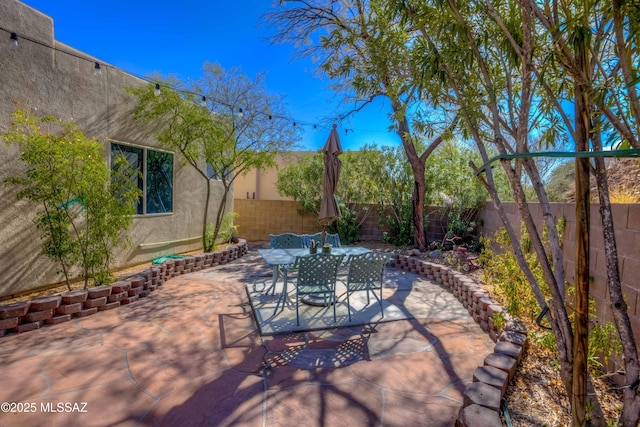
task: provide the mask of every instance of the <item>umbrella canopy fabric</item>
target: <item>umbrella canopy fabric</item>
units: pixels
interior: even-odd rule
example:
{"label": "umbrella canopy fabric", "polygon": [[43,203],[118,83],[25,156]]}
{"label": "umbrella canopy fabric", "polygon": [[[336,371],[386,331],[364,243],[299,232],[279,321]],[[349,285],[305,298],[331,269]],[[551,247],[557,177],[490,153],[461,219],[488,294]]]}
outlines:
{"label": "umbrella canopy fabric", "polygon": [[326,226],[342,215],[341,214],[335,196],[337,185],[339,178],[341,166],[341,162],[338,156],[342,153],[342,149],[335,123],[323,148],[324,158],[323,195],[318,218],[321,225]]}

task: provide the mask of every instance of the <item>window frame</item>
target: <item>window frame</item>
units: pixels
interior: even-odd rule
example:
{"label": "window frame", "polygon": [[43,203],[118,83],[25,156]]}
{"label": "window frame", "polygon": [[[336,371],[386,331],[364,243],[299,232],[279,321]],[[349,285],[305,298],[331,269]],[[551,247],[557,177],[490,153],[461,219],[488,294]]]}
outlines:
{"label": "window frame", "polygon": [[[108,139],[108,160],[109,170],[113,167],[112,162],[113,152],[112,148],[114,144],[132,148],[142,150],[142,177],[141,182],[142,198],[140,202],[142,206],[142,213],[137,213],[133,216],[144,217],[162,216],[173,215],[175,212],[175,177],[176,173],[175,162],[175,152],[154,147],[151,147],[112,139]],[[148,158],[147,151],[152,151],[170,154],[172,158],[171,191],[171,211],[152,213],[147,213],[147,191],[148,181],[147,170],[148,166],[147,162]]]}

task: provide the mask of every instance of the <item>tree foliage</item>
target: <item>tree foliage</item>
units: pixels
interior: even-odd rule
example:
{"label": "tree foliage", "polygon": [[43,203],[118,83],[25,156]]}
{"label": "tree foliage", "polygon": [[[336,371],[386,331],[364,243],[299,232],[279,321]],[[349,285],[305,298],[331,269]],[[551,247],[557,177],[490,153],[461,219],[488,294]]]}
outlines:
{"label": "tree foliage", "polygon": [[[336,195],[342,216],[329,226],[329,231],[339,233],[342,242],[349,243],[357,240],[359,236],[359,228],[369,214],[372,203],[379,199],[380,187],[378,177],[379,171],[383,168],[379,152],[372,146],[365,146],[361,151],[347,151],[339,155],[342,163],[340,178],[336,191]],[[276,187],[279,193],[292,198],[300,203],[303,212],[318,216],[322,198],[324,165],[322,151],[312,153],[306,153],[296,156],[296,160],[278,172]]]}
{"label": "tree foliage", "polygon": [[[412,42],[414,58],[426,76],[437,76],[442,84],[441,97],[458,106],[465,135],[474,140],[485,165],[492,147],[501,155],[519,154],[515,160],[502,159],[500,163],[508,178],[516,202],[551,295],[551,313],[546,317],[553,328],[562,376],[568,394],[575,400],[572,404],[575,423],[584,423],[588,398],[591,421],[595,425],[603,423],[598,402],[585,380],[586,310],[580,309],[580,331],[574,331],[568,311],[562,248],[539,165],[527,155],[532,151],[564,146],[568,140],[579,151],[602,148],[605,141],[621,140],[629,146],[637,146],[638,106],[635,81],[638,72],[630,65],[638,62],[637,34],[628,30],[637,27],[637,6],[631,2],[564,2],[420,1],[405,0],[393,2],[391,8],[401,12],[397,19],[410,21],[420,32],[420,38]],[[580,175],[585,176],[591,169],[598,178],[610,297],[616,326],[622,337],[627,385],[633,385],[640,373],[636,347],[620,289],[620,281],[611,215],[601,159],[596,158],[592,163],[580,161]],[[510,226],[499,197],[491,168],[485,168],[480,176],[490,193],[507,229],[514,252],[540,307],[546,307],[547,301],[542,291],[542,284],[531,271],[519,246],[516,231]],[[622,418],[625,425],[636,425],[640,412],[640,399],[635,392],[625,389],[625,405]],[[542,210],[549,246],[543,245],[543,232],[532,218],[528,203],[531,199],[525,187],[528,182],[531,186]],[[582,254],[578,259],[575,278],[582,285],[576,293],[581,305],[586,301],[584,289],[588,283],[588,266]],[[580,212],[588,212],[583,203],[588,197],[581,197]],[[578,223],[588,224],[588,215]]]}
{"label": "tree foliage", "polygon": [[[269,15],[267,19],[278,32],[273,41],[292,43],[297,47],[297,55],[313,57],[316,61],[318,73],[326,75],[332,80],[334,89],[354,108],[338,116],[339,120],[356,113],[378,98],[386,98],[390,103],[390,129],[394,129],[400,140],[413,174],[412,206],[413,238],[415,244],[422,249],[426,249],[426,239],[424,229],[425,162],[435,147],[448,138],[457,124],[456,112],[444,108],[436,111],[433,107],[445,105],[446,101],[433,99],[429,87],[416,71],[411,61],[410,51],[415,30],[404,21],[389,19],[388,2],[380,0],[295,0],[280,3],[277,11]],[[423,144],[429,138],[430,144]]]}
{"label": "tree foliage", "polygon": [[[157,138],[165,148],[178,151],[206,184],[202,225],[202,243],[205,251],[210,251],[217,240],[223,223],[229,196],[234,180],[253,169],[272,166],[277,153],[292,148],[299,132],[287,117],[283,101],[279,96],[268,94],[264,86],[264,75],[258,75],[254,80],[240,73],[240,69],[236,68],[226,71],[219,64],[205,63],[202,77],[196,82],[186,83],[171,79],[155,78],[161,86],[161,95],[156,96],[153,84],[128,89],[139,101],[134,113],[137,119],[150,123],[160,123]],[[209,210],[212,183],[215,187],[219,181],[222,187],[222,194],[217,203],[213,225],[208,234]],[[201,105],[201,96],[205,96],[205,106]]]}
{"label": "tree foliage", "polygon": [[86,289],[91,278],[95,284],[107,284],[110,277],[109,269],[114,250],[124,246],[128,241],[122,234],[132,223],[135,212],[135,203],[142,195],[131,179],[133,171],[125,167],[126,161],[118,160],[122,166],[111,172],[108,166],[103,145],[98,141],[88,138],[73,123],[66,123],[49,116],[35,117],[23,111],[16,111],[12,128],[0,137],[8,144],[17,144],[22,152],[21,159],[26,165],[25,171],[8,179],[5,183],[19,187],[17,197],[34,203],[36,207],[35,221],[38,229],[42,234],[45,255],[58,263],[69,288],[75,269],[79,269]]}

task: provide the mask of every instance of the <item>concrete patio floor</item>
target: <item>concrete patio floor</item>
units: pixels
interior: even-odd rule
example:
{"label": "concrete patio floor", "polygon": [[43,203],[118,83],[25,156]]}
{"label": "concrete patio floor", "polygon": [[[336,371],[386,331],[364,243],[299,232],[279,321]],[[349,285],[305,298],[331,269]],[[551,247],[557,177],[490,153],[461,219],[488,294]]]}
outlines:
{"label": "concrete patio floor", "polygon": [[410,312],[414,319],[348,328],[260,337],[253,318],[244,284],[271,279],[271,271],[254,248],[244,256],[228,264],[172,278],[147,297],[129,305],[26,333],[0,337],[0,402],[12,402],[19,413],[0,412],[0,426],[118,426],[122,425],[199,426],[452,426],[462,403],[462,392],[487,355],[493,352],[494,343],[473,321],[460,302],[446,290],[418,276],[388,267],[384,298]]}

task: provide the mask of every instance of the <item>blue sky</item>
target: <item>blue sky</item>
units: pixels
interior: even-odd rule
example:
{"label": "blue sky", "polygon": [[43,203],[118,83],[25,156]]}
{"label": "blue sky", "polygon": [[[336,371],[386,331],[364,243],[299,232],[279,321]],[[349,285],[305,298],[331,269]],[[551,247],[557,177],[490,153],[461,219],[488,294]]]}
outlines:
{"label": "blue sky", "polygon": [[[219,62],[225,69],[240,66],[244,74],[253,77],[262,72],[267,72],[266,85],[270,93],[283,95],[292,119],[298,123],[307,123],[301,144],[303,148],[313,150],[321,148],[329,133],[330,126],[324,127],[323,119],[347,107],[327,86],[329,82],[313,76],[311,60],[291,60],[291,45],[272,46],[265,38],[268,34],[267,26],[259,26],[261,15],[271,9],[271,0],[222,1],[218,0],[183,0],[179,1],[117,0],[92,1],[82,0],[21,0],[26,4],[53,18],[56,39],[110,64],[140,76],[148,76],[156,70],[164,75],[175,74],[182,80],[199,79],[204,61]],[[374,143],[379,146],[400,144],[398,137],[387,130],[389,123],[385,106],[380,103],[369,107],[338,126],[343,149],[357,149],[366,143]],[[313,123],[318,124],[318,131],[313,131]]]}

